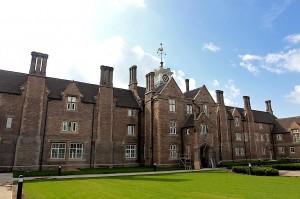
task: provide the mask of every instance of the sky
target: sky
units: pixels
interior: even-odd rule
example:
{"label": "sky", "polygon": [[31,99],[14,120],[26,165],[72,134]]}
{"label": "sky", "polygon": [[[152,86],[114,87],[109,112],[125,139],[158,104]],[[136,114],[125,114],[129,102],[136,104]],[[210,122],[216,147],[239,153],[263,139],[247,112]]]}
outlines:
{"label": "sky", "polygon": [[300,116],[300,1],[294,0],[188,0],[184,1],[173,0],[58,0],[0,0],[0,69],[28,73],[31,59],[31,52],[35,51],[48,54],[47,76],[96,84],[100,82],[100,65],[114,66],[114,87],[128,88],[129,76],[129,67],[137,65],[138,86],[145,86],[145,75],[159,67],[160,57],[156,52],[162,42],[166,55],[163,57],[164,65],[173,71],[173,76],[184,93],[185,91],[185,79],[190,79],[190,89],[194,89],[205,85],[215,99],[215,90],[224,90],[225,105],[243,107],[243,96],[250,96],[252,110],[266,111],[265,100],[271,100],[274,113],[278,118]]}

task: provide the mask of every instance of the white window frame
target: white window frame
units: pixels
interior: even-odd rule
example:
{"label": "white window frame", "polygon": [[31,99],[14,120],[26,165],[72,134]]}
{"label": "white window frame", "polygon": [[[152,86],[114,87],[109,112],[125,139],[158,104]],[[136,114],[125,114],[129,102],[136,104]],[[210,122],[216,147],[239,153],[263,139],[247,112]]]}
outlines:
{"label": "white window frame", "polygon": [[237,116],[235,116],[234,119],[235,126],[238,127],[239,125],[239,117]]}
{"label": "white window frame", "polygon": [[249,141],[248,135],[249,134],[245,132],[244,135],[244,140],[245,142]]}
{"label": "white window frame", "polygon": [[135,135],[135,126],[133,125],[128,125],[127,130],[127,135]]}
{"label": "white window frame", "polygon": [[277,134],[276,137],[278,141],[282,141],[282,134]]}
{"label": "white window frame", "polygon": [[125,158],[132,159],[136,158],[136,145],[134,144],[127,144],[125,147]]}
{"label": "white window frame", "polygon": [[78,122],[76,121],[63,121],[62,124],[62,131],[67,132],[77,132],[78,126]]}
{"label": "white window frame", "polygon": [[235,147],[235,155],[238,156],[240,155],[240,148],[239,147]]}
{"label": "white window frame", "polygon": [[236,137],[236,141],[241,141],[242,139],[241,133],[236,133],[235,135]]}
{"label": "white window frame", "polygon": [[263,141],[261,142],[265,141],[264,136],[263,134],[260,134],[260,141]]}
{"label": "white window frame", "polygon": [[169,99],[169,111],[171,112],[175,112],[176,110],[176,104],[175,99]]}
{"label": "white window frame", "polygon": [[188,127],[186,130],[186,134],[189,135],[190,133],[190,129]]}
{"label": "white window frame", "polygon": [[261,149],[262,155],[266,155],[266,147],[262,147]]}
{"label": "white window frame", "polygon": [[293,142],[300,142],[300,134],[298,129],[293,129],[291,130]]}
{"label": "white window frame", "polygon": [[200,124],[200,134],[205,135],[209,134],[208,133],[208,125],[206,124]]}
{"label": "white window frame", "polygon": [[278,149],[278,153],[283,154],[284,154],[284,147],[280,146],[276,149]]}
{"label": "white window frame", "polygon": [[263,124],[262,123],[258,123],[259,127],[259,129],[263,129]]}
{"label": "white window frame", "polygon": [[207,117],[208,115],[208,108],[207,104],[203,104],[202,106],[203,112],[204,112]]}
{"label": "white window frame", "polygon": [[66,143],[62,142],[55,142],[51,144],[51,159],[65,159],[66,153]]}
{"label": "white window frame", "polygon": [[259,134],[257,133],[255,133],[255,141],[259,141]]}
{"label": "white window frame", "polygon": [[13,118],[11,117],[7,117],[6,123],[6,127],[7,129],[11,129],[12,127]]}
{"label": "white window frame", "polygon": [[295,147],[290,147],[290,153],[295,153]]}
{"label": "white window frame", "polygon": [[271,135],[267,134],[266,135],[266,141],[269,142],[270,142],[270,137],[269,136]]}
{"label": "white window frame", "polygon": [[177,132],[177,127],[176,129],[177,123],[176,121],[170,121],[169,126],[169,133],[172,134],[176,134]]}
{"label": "white window frame", "polygon": [[193,112],[193,106],[189,104],[187,104],[187,114],[192,114]]}
{"label": "white window frame", "polygon": [[128,116],[130,117],[134,116],[134,110],[132,109],[128,109]]}
{"label": "white window frame", "polygon": [[70,143],[69,154],[69,158],[72,159],[82,159],[83,157],[83,143]]}
{"label": "white window frame", "polygon": [[177,159],[177,145],[173,144],[172,145],[171,144],[169,148],[170,154],[169,155],[170,159]]}
{"label": "white window frame", "polygon": [[240,155],[245,155],[245,151],[243,147],[240,147]]}
{"label": "white window frame", "polygon": [[68,96],[67,99],[67,110],[76,110],[76,97],[72,96]]}

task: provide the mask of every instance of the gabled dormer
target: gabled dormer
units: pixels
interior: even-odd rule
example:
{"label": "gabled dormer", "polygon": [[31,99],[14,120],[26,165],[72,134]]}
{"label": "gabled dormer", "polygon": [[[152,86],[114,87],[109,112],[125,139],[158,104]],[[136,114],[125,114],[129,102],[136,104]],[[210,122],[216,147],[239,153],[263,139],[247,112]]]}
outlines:
{"label": "gabled dormer", "polygon": [[61,94],[63,100],[67,111],[77,111],[78,104],[81,100],[83,97],[83,96],[80,91],[75,81],[73,81],[69,83],[66,88]]}

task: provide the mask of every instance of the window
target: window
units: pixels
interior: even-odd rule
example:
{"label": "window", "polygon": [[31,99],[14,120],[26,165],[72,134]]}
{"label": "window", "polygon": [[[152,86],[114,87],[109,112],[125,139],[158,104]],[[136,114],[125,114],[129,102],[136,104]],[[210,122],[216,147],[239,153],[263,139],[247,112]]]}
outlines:
{"label": "window", "polygon": [[262,155],[266,155],[266,148],[264,147],[261,148]]}
{"label": "window", "polygon": [[136,145],[126,145],[126,152],[125,157],[128,158],[136,158]]}
{"label": "window", "polygon": [[128,125],[128,135],[134,135],[135,133],[135,126],[131,125]]}
{"label": "window", "polygon": [[169,111],[171,112],[175,112],[175,99],[169,99]]}
{"label": "window", "polygon": [[239,125],[239,117],[235,116],[234,118],[235,126],[238,127]]}
{"label": "window", "polygon": [[284,152],[284,147],[278,147],[278,153],[279,153],[283,154]]}
{"label": "window", "polygon": [[263,129],[263,124],[261,123],[259,123],[259,129]]}
{"label": "window", "polygon": [[76,97],[69,97],[71,96],[67,97],[67,101],[68,99],[67,104],[67,110],[75,110],[76,108]]}
{"label": "window", "polygon": [[187,146],[186,153],[187,158],[190,159],[191,157],[190,146]]}
{"label": "window", "polygon": [[260,134],[260,141],[264,141],[264,137],[263,134]]}
{"label": "window", "polygon": [[6,126],[6,128],[10,128],[8,129],[12,128],[12,119],[14,118],[11,117],[7,117]]}
{"label": "window", "polygon": [[190,133],[189,129],[190,128],[186,129],[186,134],[189,135]]}
{"label": "window", "polygon": [[170,151],[170,158],[172,159],[176,159],[177,157],[177,147],[174,143],[172,146],[171,144],[169,149]]}
{"label": "window", "polygon": [[295,147],[290,147],[290,153],[295,153]]}
{"label": "window", "polygon": [[294,142],[300,142],[299,131],[298,129],[293,129],[291,130],[293,141]]}
{"label": "window", "polygon": [[202,134],[206,135],[208,132],[208,128],[206,124],[201,124],[200,127],[200,134]]}
{"label": "window", "polygon": [[276,136],[278,141],[281,141],[282,139],[282,134],[277,134]]}
{"label": "window", "polygon": [[235,155],[239,156],[240,155],[244,155],[244,148],[242,147],[235,147]]}
{"label": "window", "polygon": [[255,133],[255,140],[258,141],[259,141],[259,134],[257,133]]}
{"label": "window", "polygon": [[206,116],[208,116],[208,108],[207,104],[203,104],[202,107],[202,109]]}
{"label": "window", "polygon": [[236,136],[236,141],[241,141],[241,133],[237,133],[235,134]]}
{"label": "window", "polygon": [[266,138],[267,142],[270,142],[270,138],[268,137],[271,135],[267,134],[266,133]]}
{"label": "window", "polygon": [[73,132],[77,131],[77,122],[75,121],[63,121],[62,124],[62,131],[68,131]]}
{"label": "window", "polygon": [[176,134],[176,122],[174,121],[170,121],[170,132],[168,133],[172,134]]}
{"label": "window", "polygon": [[66,143],[52,143],[51,148],[51,159],[65,159],[66,147]]}
{"label": "window", "polygon": [[248,135],[247,133],[244,133],[244,141],[248,141],[249,140]]}
{"label": "window", "polygon": [[83,144],[81,143],[71,143],[70,146],[69,153],[70,159],[82,159],[83,155]]}
{"label": "window", "polygon": [[129,117],[134,116],[134,111],[132,109],[128,109],[128,116],[131,116]]}
{"label": "window", "polygon": [[187,114],[192,114],[192,105],[187,105]]}

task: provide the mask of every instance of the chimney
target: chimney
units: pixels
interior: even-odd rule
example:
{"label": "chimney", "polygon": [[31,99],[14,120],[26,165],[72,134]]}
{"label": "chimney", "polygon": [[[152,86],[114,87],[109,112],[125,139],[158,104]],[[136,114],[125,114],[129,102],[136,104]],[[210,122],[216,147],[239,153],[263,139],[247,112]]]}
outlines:
{"label": "chimney", "polygon": [[186,87],[186,92],[190,91],[189,90],[189,79],[185,79]]}
{"label": "chimney", "polygon": [[114,68],[112,67],[101,65],[100,68],[101,73],[100,80],[100,86],[111,87],[113,87],[113,72]]}
{"label": "chimney", "polygon": [[271,105],[271,100],[267,100],[266,102],[265,100],[266,107],[266,111],[273,115],[273,113]]}
{"label": "chimney", "polygon": [[137,90],[137,77],[136,79],[137,73],[137,67],[138,66],[134,65],[133,66],[129,68],[129,89],[132,90]]}
{"label": "chimney", "polygon": [[244,102],[244,109],[247,110],[251,110],[250,97],[248,96],[243,96]]}
{"label": "chimney", "polygon": [[216,94],[217,104],[221,105],[225,105],[224,102],[223,91],[219,90],[216,90]]}
{"label": "chimney", "polygon": [[151,72],[147,74],[146,77],[146,92],[150,92],[154,91],[154,79],[155,73],[153,72]]}
{"label": "chimney", "polygon": [[44,76],[45,78],[46,74],[46,70],[48,55],[46,54],[36,52],[32,51],[34,52],[31,52],[32,57],[31,59],[31,63],[29,73],[31,75]]}

